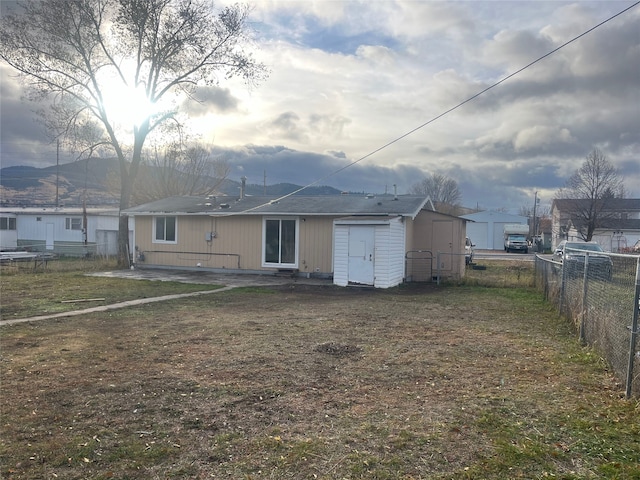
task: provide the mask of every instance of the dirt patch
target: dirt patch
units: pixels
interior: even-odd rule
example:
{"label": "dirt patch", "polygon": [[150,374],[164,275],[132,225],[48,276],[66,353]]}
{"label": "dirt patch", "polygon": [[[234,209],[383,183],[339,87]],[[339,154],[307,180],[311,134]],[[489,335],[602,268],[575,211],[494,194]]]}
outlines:
{"label": "dirt patch", "polygon": [[339,356],[353,354],[361,352],[363,350],[359,347],[354,345],[348,345],[340,344],[333,342],[329,342],[321,344],[315,346],[314,349],[316,352]]}

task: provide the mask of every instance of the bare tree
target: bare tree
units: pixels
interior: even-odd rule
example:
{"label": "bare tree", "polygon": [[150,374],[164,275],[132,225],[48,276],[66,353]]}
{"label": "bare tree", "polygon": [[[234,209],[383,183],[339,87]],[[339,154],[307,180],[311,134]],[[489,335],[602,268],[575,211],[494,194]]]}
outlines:
{"label": "bare tree", "polygon": [[212,158],[209,150],[199,144],[194,144],[188,147],[172,146],[160,153],[156,150],[153,155],[143,160],[133,196],[134,203],[138,204],[172,196],[205,196],[218,193],[217,189],[228,176],[230,171],[229,163],[223,158]]}
{"label": "bare tree", "polygon": [[437,173],[433,173],[422,180],[412,185],[409,190],[410,194],[427,196],[435,203],[440,204],[440,210],[453,214],[459,208],[462,195],[456,181],[443,175]]}
{"label": "bare tree", "polygon": [[[120,210],[128,209],[147,138],[169,124],[182,125],[180,96],[193,97],[200,88],[215,85],[219,78],[240,77],[249,83],[257,82],[266,76],[266,69],[248,53],[249,38],[247,24],[249,7],[240,5],[229,6],[215,12],[209,0],[58,0],[54,1],[26,0],[4,18],[0,27],[0,56],[23,77],[30,96],[40,100],[50,100],[52,106],[45,111],[48,125],[61,137],[79,140],[92,151],[102,148],[118,158],[120,169]],[[121,215],[118,239],[120,264],[126,264],[128,248],[128,218]],[[124,115],[117,115],[116,103],[124,110]]]}
{"label": "bare tree", "polygon": [[594,148],[587,156],[583,164],[567,181],[564,187],[557,192],[556,199],[562,201],[568,214],[582,239],[590,242],[595,231],[605,219],[613,218],[615,214],[610,207],[611,199],[624,198],[625,193],[623,181],[615,167],[598,148]]}
{"label": "bare tree", "polygon": [[536,207],[527,205],[523,205],[519,208],[518,215],[523,216],[529,218],[531,227],[531,234],[533,235],[537,234],[540,230],[535,226],[539,226],[541,220],[545,219],[550,218],[550,207],[540,207],[538,204]]}

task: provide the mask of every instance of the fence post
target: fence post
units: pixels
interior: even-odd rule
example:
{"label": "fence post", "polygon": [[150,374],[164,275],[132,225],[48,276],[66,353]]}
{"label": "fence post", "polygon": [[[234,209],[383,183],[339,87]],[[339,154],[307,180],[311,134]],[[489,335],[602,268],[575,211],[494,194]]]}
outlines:
{"label": "fence post", "polygon": [[587,251],[585,254],[585,258],[583,276],[583,283],[582,302],[581,317],[580,330],[579,334],[581,343],[584,345],[586,342],[586,336],[585,332],[587,316],[588,306],[588,276],[589,254]]}
{"label": "fence post", "polygon": [[636,270],[633,317],[632,324],[630,328],[631,331],[629,353],[629,359],[627,371],[626,388],[626,398],[629,399],[632,393],[633,373],[636,345],[636,338],[639,333],[638,328],[638,319],[640,307],[640,256],[637,261]]}
{"label": "fence post", "polygon": [[563,259],[562,268],[560,292],[559,311],[562,316],[563,313],[564,304],[565,300],[566,280],[566,270],[564,263],[564,253],[563,255]]}
{"label": "fence post", "polygon": [[541,260],[540,260],[543,270],[542,269],[543,275],[544,297],[547,302],[549,299],[549,268],[553,268],[546,264],[548,263]]}

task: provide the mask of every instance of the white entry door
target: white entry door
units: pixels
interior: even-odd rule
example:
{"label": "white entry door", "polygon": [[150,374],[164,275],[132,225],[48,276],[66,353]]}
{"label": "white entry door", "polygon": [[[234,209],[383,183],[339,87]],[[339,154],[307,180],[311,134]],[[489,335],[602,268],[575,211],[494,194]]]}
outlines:
{"label": "white entry door", "polygon": [[369,285],[374,285],[374,249],[375,227],[369,226],[350,226],[349,231],[348,272],[348,279],[349,283],[353,283]]}
{"label": "white entry door", "polygon": [[46,233],[45,246],[46,250],[53,250],[54,248],[54,224],[52,223],[46,223]]}

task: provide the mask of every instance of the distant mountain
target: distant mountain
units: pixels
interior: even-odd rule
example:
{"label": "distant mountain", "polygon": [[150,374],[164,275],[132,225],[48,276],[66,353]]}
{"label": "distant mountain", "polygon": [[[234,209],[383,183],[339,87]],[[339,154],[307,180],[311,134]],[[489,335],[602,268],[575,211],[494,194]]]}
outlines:
{"label": "distant mountain", "polygon": [[[118,205],[119,195],[110,185],[117,185],[119,181],[119,165],[117,159],[90,159],[54,166],[43,167],[13,166],[0,169],[0,205],[5,206],[34,206],[55,205],[57,196],[58,204],[68,206],[81,206],[86,195],[88,205]],[[283,196],[299,190],[302,186],[288,183],[281,183],[272,185],[249,184],[245,186],[245,195],[266,195]],[[219,185],[220,194],[235,197],[240,195],[241,182],[226,179]],[[313,186],[304,189],[300,194],[305,195],[334,195],[342,192],[330,186]]]}
{"label": "distant mountain", "polygon": [[18,175],[16,174],[28,175],[28,174],[33,172],[37,172],[39,169],[35,167],[25,166],[10,166],[12,167],[8,167],[1,169],[2,172],[7,174],[11,174]]}
{"label": "distant mountain", "polygon": [[56,205],[56,196],[59,205],[72,206],[82,205],[86,193],[87,204],[96,205],[117,205],[118,199],[105,186],[107,178],[111,175],[116,175],[119,170],[117,159],[92,159],[54,166],[50,166],[42,168],[22,166],[13,166],[0,169],[0,204],[7,206],[16,205],[25,206]]}
{"label": "distant mountain", "polygon": [[42,174],[40,169],[34,167],[22,166],[13,166],[1,169],[0,170],[0,185],[10,185],[10,188],[19,189],[26,189],[30,187],[35,187],[39,185],[39,180]]}
{"label": "distant mountain", "polygon": [[[300,185],[288,183],[278,183],[278,184],[263,186],[265,185],[251,184],[247,185],[245,192],[248,195],[258,196],[261,195],[269,195],[280,196],[287,195],[300,189]],[[311,186],[313,187],[308,187],[297,194],[304,195],[333,195],[340,194],[341,191],[329,186]],[[226,189],[225,193],[228,195],[233,195],[232,191],[234,187],[233,185],[229,185]],[[234,188],[237,188],[236,193],[239,192],[240,186],[239,182],[229,182],[229,184],[237,184]]]}

